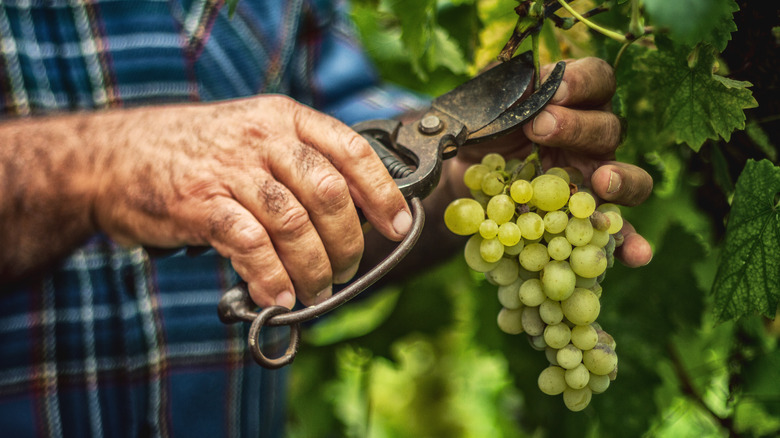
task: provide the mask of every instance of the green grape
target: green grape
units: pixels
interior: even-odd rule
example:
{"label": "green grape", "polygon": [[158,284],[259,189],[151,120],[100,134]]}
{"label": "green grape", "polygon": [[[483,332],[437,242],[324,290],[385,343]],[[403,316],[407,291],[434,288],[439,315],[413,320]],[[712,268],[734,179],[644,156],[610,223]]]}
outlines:
{"label": "green grape", "polygon": [[[505,247],[505,254],[512,256],[517,256],[521,252],[524,247],[525,244],[521,237],[521,239],[514,245]],[[506,225],[505,223],[501,226]]]}
{"label": "green grape", "polygon": [[509,221],[513,218],[515,211],[515,204],[509,195],[499,194],[493,197],[488,203],[486,211],[488,218],[492,219],[499,225],[503,224]]}
{"label": "green grape", "polygon": [[544,393],[548,395],[557,395],[563,393],[567,386],[565,380],[565,371],[563,368],[556,366],[549,366],[540,373],[538,379],[538,388]]}
{"label": "green grape", "polygon": [[570,411],[577,412],[584,410],[590,403],[592,396],[592,391],[588,388],[575,389],[567,387],[563,393],[563,400],[565,405]]}
{"label": "green grape", "polygon": [[580,191],[570,196],[569,203],[569,211],[574,217],[586,219],[595,211],[596,205],[595,199],[589,192]]}
{"label": "green grape", "polygon": [[469,166],[465,172],[463,177],[464,183],[469,189],[474,190],[481,190],[482,185],[482,181],[485,175],[491,171],[486,165],[482,164],[474,164]]}
{"label": "green grape", "polygon": [[599,394],[605,392],[608,388],[611,381],[608,375],[598,375],[591,373],[588,383],[588,388],[590,388],[593,393]]}
{"label": "green grape", "polygon": [[478,232],[480,225],[485,217],[484,209],[476,200],[465,198],[461,198],[453,201],[446,207],[444,214],[444,219],[446,227],[452,232],[459,235],[470,235]]}
{"label": "green grape", "polygon": [[506,162],[505,169],[504,169],[508,174],[512,174],[517,168],[517,167],[522,165],[523,164],[522,160],[515,158],[513,158],[507,161]]}
{"label": "green grape", "polygon": [[545,296],[551,299],[559,301],[566,300],[575,290],[576,277],[568,262],[555,260],[547,263],[540,274],[541,283]]}
{"label": "green grape", "polygon": [[613,203],[602,203],[595,209],[598,211],[605,213],[609,211],[615,212],[620,215],[621,211],[619,206]]}
{"label": "green grape", "polygon": [[548,175],[553,175],[557,176],[562,179],[568,184],[570,183],[570,177],[568,172],[564,169],[560,167],[551,167],[544,173]]}
{"label": "green grape", "polygon": [[595,277],[591,278],[587,278],[577,275],[576,278],[576,287],[589,289],[590,288],[597,284],[597,280]]}
{"label": "green grape", "polygon": [[498,233],[497,233],[499,241],[506,247],[510,247],[518,244],[521,240],[521,233],[519,227],[513,222],[507,222],[502,224],[498,229]]}
{"label": "green grape", "polygon": [[549,255],[546,246],[538,243],[533,243],[525,245],[518,257],[522,267],[529,271],[536,272],[541,270],[549,261]]}
{"label": "green grape", "polygon": [[570,189],[567,182],[558,176],[546,174],[538,176],[531,181],[533,191],[533,195],[530,202],[538,208],[548,212],[560,209],[565,206],[569,199]]}
{"label": "green grape", "polygon": [[523,330],[530,336],[538,336],[542,335],[546,325],[541,319],[539,315],[538,307],[523,306],[522,310],[521,319]]}
{"label": "green grape", "polygon": [[490,263],[497,262],[502,258],[504,252],[504,248],[502,244],[497,239],[493,238],[494,239],[484,239],[480,244],[480,254],[484,260]]}
{"label": "green grape", "polygon": [[596,283],[595,285],[588,289],[591,290],[600,300],[602,292],[602,287],[600,284]]}
{"label": "green grape", "polygon": [[562,368],[567,369],[571,369],[575,367],[582,362],[583,352],[572,344],[567,344],[567,345],[558,350],[556,357],[558,363]]}
{"label": "green grape", "polygon": [[491,263],[484,260],[481,255],[480,250],[481,244],[484,239],[479,234],[475,234],[469,238],[464,248],[464,258],[468,266],[475,271],[480,272],[488,272],[494,269],[498,264],[498,262]]}
{"label": "green grape", "polygon": [[484,208],[482,209],[486,209],[488,203],[491,198],[491,197],[486,194],[480,189],[478,190],[470,190],[471,197],[475,200]]}
{"label": "green grape", "polygon": [[616,349],[616,343],[613,337],[608,333],[602,329],[597,328],[598,339],[598,343],[606,345],[613,349]]}
{"label": "green grape", "polygon": [[601,231],[594,228],[592,237],[589,244],[599,247],[605,247],[609,242],[611,235],[605,230]]}
{"label": "green grape", "polygon": [[515,259],[501,258],[498,262],[497,266],[492,270],[484,274],[490,279],[495,285],[500,286],[512,284],[516,280],[518,279],[519,264]]}
{"label": "green grape", "polygon": [[533,190],[530,182],[523,179],[520,179],[513,182],[510,187],[510,195],[515,202],[519,204],[524,204],[528,203],[531,199],[533,194]]}
{"label": "green grape", "polygon": [[581,277],[594,278],[605,272],[607,265],[607,258],[605,252],[599,247],[592,245],[574,247],[570,256],[570,264],[575,273]]}
{"label": "green grape", "polygon": [[558,349],[562,348],[569,344],[571,337],[571,330],[564,322],[552,325],[547,325],[544,330],[544,339],[547,345],[553,348]]}
{"label": "green grape", "polygon": [[607,375],[613,371],[617,365],[618,360],[615,351],[605,344],[597,344],[593,349],[585,351],[583,354],[582,361],[591,373],[598,375]]}
{"label": "green grape", "polygon": [[499,194],[503,192],[505,185],[505,178],[501,171],[491,171],[486,174],[483,178],[481,184],[481,188],[484,194],[490,196],[494,196]]}
{"label": "green grape", "polygon": [[518,293],[519,293],[519,298],[522,303],[527,306],[538,306],[546,300],[546,297],[543,291],[542,284],[539,279],[530,279],[525,281],[520,285]]}
{"label": "green grape", "polygon": [[[500,304],[505,308],[512,309],[516,309],[521,308],[522,304],[519,298],[519,289],[524,280],[519,278],[510,284],[499,286],[497,293]],[[594,336],[595,334],[595,328],[594,330]]]}
{"label": "green grape", "polygon": [[563,319],[563,313],[559,301],[552,300],[548,298],[540,304],[539,309],[540,316],[543,321],[548,325],[560,323]]}
{"label": "green grape", "polygon": [[543,235],[545,230],[543,220],[537,213],[533,212],[522,213],[517,219],[516,223],[519,228],[522,235],[525,239],[531,240],[540,239]]}
{"label": "green grape", "polygon": [[525,280],[534,279],[538,279],[539,277],[539,273],[537,272],[530,271],[526,269],[521,265],[519,268],[519,277],[523,279],[525,282]]}
{"label": "green grape", "polygon": [[572,217],[567,224],[565,231],[565,235],[568,241],[574,246],[583,246],[589,243],[593,235],[593,228],[589,220],[580,218]]}
{"label": "green grape", "polygon": [[590,324],[596,320],[600,312],[600,302],[597,296],[591,291],[587,289],[575,288],[571,296],[561,302],[561,307],[564,315],[568,320],[577,325],[586,325]]}
{"label": "green grape", "polygon": [[543,335],[539,335],[535,336],[528,336],[528,340],[529,344],[534,350],[539,351],[544,351],[547,346],[545,341]]}
{"label": "green grape", "polygon": [[479,227],[479,235],[485,239],[491,239],[497,237],[499,225],[492,219],[486,219],[482,221]]}
{"label": "green grape", "polygon": [[622,217],[619,213],[612,211],[608,211],[604,213],[610,221],[610,225],[607,231],[610,234],[616,234],[622,229],[623,225],[623,221]]}
{"label": "green grape", "polygon": [[503,156],[497,153],[488,153],[482,158],[481,163],[493,171],[500,170],[505,170],[506,162]]}
{"label": "green grape", "polygon": [[598,335],[596,329],[591,325],[577,325],[571,329],[571,341],[574,346],[584,351],[594,348],[598,341]]}
{"label": "green grape", "polygon": [[564,375],[566,383],[570,387],[574,389],[581,389],[587,386],[590,379],[590,373],[586,367],[581,363],[575,367],[571,369],[566,370]]}
{"label": "green grape", "polygon": [[523,330],[521,322],[522,308],[513,309],[503,308],[499,312],[497,318],[497,324],[500,330],[508,334],[519,334],[523,332]]}
{"label": "green grape", "polygon": [[563,232],[568,224],[569,220],[568,215],[564,212],[560,210],[552,211],[546,213],[543,218],[544,226],[547,231],[553,234],[559,234]]}
{"label": "green grape", "polygon": [[567,239],[563,236],[558,236],[551,239],[548,243],[547,250],[548,248],[548,253],[552,259],[556,260],[561,261],[568,259],[570,255],[572,250],[572,246]]}

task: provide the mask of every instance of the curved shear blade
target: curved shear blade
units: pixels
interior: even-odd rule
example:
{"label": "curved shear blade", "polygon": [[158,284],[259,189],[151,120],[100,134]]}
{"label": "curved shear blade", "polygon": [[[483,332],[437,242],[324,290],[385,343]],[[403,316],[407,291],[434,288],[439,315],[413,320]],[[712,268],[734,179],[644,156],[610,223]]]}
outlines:
{"label": "curved shear blade", "polygon": [[520,99],[533,78],[534,73],[532,53],[528,51],[523,53],[480,74],[450,91],[434,99],[432,107],[451,116],[465,124],[470,131],[478,130],[492,122]]}
{"label": "curved shear blade", "polygon": [[479,129],[471,131],[468,138],[467,143],[473,143],[505,135],[519,127],[541,112],[544,107],[555,94],[562,80],[565,69],[565,62],[558,62],[546,81],[536,91],[523,101],[510,108],[499,116],[489,124]]}

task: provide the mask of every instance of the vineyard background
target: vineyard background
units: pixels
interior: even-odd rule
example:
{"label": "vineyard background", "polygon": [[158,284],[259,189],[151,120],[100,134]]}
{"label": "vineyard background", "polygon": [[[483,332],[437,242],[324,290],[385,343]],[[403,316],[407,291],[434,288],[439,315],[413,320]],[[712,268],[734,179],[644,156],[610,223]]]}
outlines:
{"label": "vineyard background", "polygon": [[[655,257],[648,266],[632,270],[617,264],[607,272],[599,322],[616,338],[620,361],[618,379],[583,412],[570,413],[559,398],[546,396],[536,388],[536,375],[546,365],[544,356],[532,350],[524,337],[501,334],[494,321],[500,307],[493,287],[468,269],[458,253],[436,270],[381,290],[344,307],[305,331],[303,348],[293,367],[288,426],[290,436],[421,437],[641,437],[777,436],[780,432],[780,322],[773,321],[780,292],[780,241],[778,149],[780,129],[778,105],[780,26],[777,3],[724,0],[643,0],[640,19],[631,20],[634,1],[582,1],[570,2],[580,13],[601,6],[609,9],[590,20],[622,33],[647,27],[651,33],[626,47],[578,23],[563,31],[548,19],[541,31],[541,58],[544,63],[570,57],[598,56],[615,65],[618,87],[613,109],[628,120],[628,133],[617,158],[642,166],[655,177],[655,190],[647,202],[623,213],[654,246]],[[362,40],[386,80],[423,93],[435,96],[466,80],[495,59],[517,23],[516,0],[352,0],[352,14]],[[731,273],[741,268],[745,278],[736,284]]]}

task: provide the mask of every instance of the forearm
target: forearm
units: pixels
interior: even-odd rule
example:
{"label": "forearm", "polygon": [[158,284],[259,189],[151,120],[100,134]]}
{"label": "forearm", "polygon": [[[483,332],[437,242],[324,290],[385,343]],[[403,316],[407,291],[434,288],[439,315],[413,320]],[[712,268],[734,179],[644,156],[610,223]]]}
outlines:
{"label": "forearm", "polygon": [[9,121],[0,124],[0,243],[0,283],[8,283],[53,263],[70,252],[96,231],[91,211],[91,202],[98,175],[97,166],[104,158],[94,145],[96,139],[90,131],[92,124],[88,115],[34,118]]}

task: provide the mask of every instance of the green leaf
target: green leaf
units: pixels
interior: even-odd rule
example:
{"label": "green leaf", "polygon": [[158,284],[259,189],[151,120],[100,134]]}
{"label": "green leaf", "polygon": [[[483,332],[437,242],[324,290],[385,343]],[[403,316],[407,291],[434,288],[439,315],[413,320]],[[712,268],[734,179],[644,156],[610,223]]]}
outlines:
{"label": "green leaf", "polygon": [[694,150],[698,152],[705,140],[722,138],[728,141],[732,131],[745,128],[744,109],[756,107],[757,103],[748,87],[753,86],[749,82],[732,80],[712,73],[716,61],[713,48],[707,45],[699,46],[692,53],[685,46],[675,45],[661,36],[657,37],[658,50],[649,52],[646,59],[647,72],[652,76],[651,81],[655,108],[659,118],[660,129],[669,130],[673,133],[677,142],[685,142]]}
{"label": "green leaf", "polygon": [[780,213],[778,206],[778,197],[780,193],[780,169],[767,160],[757,161],[749,160],[737,182],[730,218],[727,226],[724,251],[721,258],[713,289],[715,297],[715,313],[718,320],[723,321],[758,312],[770,318],[774,317],[780,296]]}
{"label": "green leaf", "polygon": [[661,29],[668,30],[669,34],[675,41],[692,46],[702,42],[712,43],[719,51],[723,50],[730,37],[731,32],[735,31],[736,27],[733,20],[733,12],[739,9],[734,0],[644,0],[644,7],[652,25]]}
{"label": "green leaf", "polygon": [[400,22],[402,30],[401,41],[408,51],[410,56],[410,61],[413,69],[422,80],[427,79],[427,71],[423,67],[422,62],[424,55],[429,48],[434,34],[435,25],[436,0],[388,0],[388,6]]}

